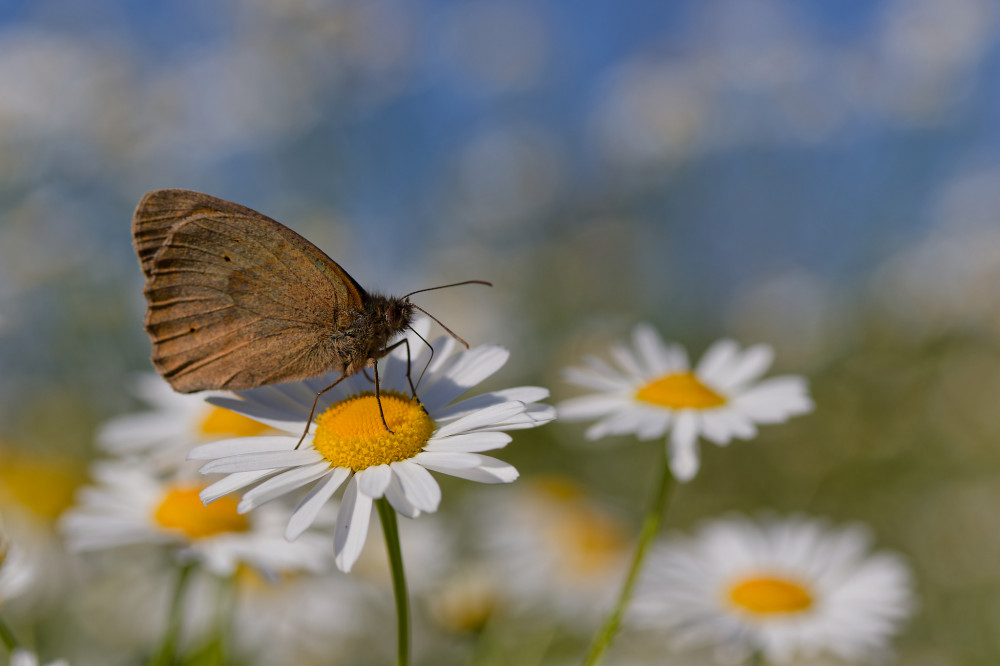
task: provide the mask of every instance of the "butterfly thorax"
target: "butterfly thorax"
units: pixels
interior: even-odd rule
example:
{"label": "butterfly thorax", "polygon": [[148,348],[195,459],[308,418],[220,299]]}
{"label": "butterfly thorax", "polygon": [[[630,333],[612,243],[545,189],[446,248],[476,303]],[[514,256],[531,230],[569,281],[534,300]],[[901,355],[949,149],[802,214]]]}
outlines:
{"label": "butterfly thorax", "polygon": [[363,307],[353,313],[353,320],[336,340],[335,351],[341,361],[344,375],[352,375],[373,364],[388,353],[387,347],[391,340],[404,331],[410,324],[413,318],[414,306],[405,299],[401,298],[369,293]]}

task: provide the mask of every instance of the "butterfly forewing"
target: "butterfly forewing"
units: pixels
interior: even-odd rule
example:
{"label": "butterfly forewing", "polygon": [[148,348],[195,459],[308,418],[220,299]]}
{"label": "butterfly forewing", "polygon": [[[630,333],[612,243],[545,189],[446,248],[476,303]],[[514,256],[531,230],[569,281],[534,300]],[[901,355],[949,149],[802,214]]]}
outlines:
{"label": "butterfly forewing", "polygon": [[153,342],[153,363],[176,390],[187,392],[208,389],[239,389],[309,377],[336,368],[336,357],[330,346],[351,327],[350,315],[362,307],[368,295],[340,266],[304,238],[275,221],[252,210],[207,195],[180,190],[150,192],[140,203],[132,223],[136,247],[147,280],[145,289],[148,305],[146,328]]}

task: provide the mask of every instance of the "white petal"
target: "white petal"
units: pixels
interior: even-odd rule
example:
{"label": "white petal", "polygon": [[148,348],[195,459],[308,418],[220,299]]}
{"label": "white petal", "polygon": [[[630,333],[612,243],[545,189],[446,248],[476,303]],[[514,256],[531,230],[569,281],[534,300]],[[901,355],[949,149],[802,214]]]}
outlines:
{"label": "white petal", "polygon": [[647,376],[648,373],[641,367],[632,352],[624,345],[620,343],[615,343],[610,347],[610,352],[613,358],[628,376],[641,378]]}
{"label": "white petal", "polygon": [[359,492],[364,494],[373,499],[378,499],[383,496],[392,476],[389,465],[381,464],[376,466],[372,466],[356,473]]}
{"label": "white petal", "polygon": [[705,352],[696,367],[695,372],[698,378],[715,386],[720,386],[739,354],[739,346],[734,340],[724,339],[716,342]]}
{"label": "white petal", "polygon": [[796,376],[781,376],[765,380],[733,399],[733,406],[740,411],[745,413],[759,423],[782,423],[791,416],[807,413],[813,409],[813,403],[807,392],[807,384],[803,378]]}
{"label": "white petal", "polygon": [[117,417],[100,428],[95,437],[102,449],[114,453],[129,451],[180,434],[176,414],[165,414],[155,412]]}
{"label": "white petal", "polygon": [[314,464],[304,465],[287,470],[272,477],[245,493],[238,506],[238,513],[245,513],[261,505],[307,484],[329,473],[330,469],[330,462],[323,460]]}
{"label": "white petal", "polygon": [[635,381],[619,377],[612,378],[597,373],[590,369],[571,367],[563,370],[561,374],[567,382],[586,388],[601,391],[628,391]]}
{"label": "white petal", "polygon": [[321,454],[314,450],[280,451],[236,455],[209,461],[199,469],[203,473],[229,473],[302,466],[325,460]]}
{"label": "white petal", "polygon": [[457,469],[462,469],[474,467],[479,464],[479,455],[475,453],[430,451],[422,451],[409,459],[421,465],[432,465],[436,468]]}
{"label": "white petal", "polygon": [[435,439],[482,428],[487,428],[505,420],[523,413],[526,409],[526,404],[519,402],[511,401],[483,409],[441,426],[434,434]]}
{"label": "white petal", "polygon": [[335,563],[338,569],[346,573],[350,571],[360,555],[366,539],[372,510],[372,499],[358,491],[358,483],[355,475],[350,481],[346,487],[337,518],[334,539]]}
{"label": "white petal", "polygon": [[654,327],[645,322],[636,326],[633,332],[633,344],[641,355],[646,367],[645,376],[662,374],[672,370],[671,361],[665,345],[661,337]]}
{"label": "white petal", "polygon": [[495,429],[505,431],[532,428],[540,426],[550,422],[556,419],[556,411],[554,407],[547,405],[534,403],[527,405],[527,409],[522,413],[496,424]]}
{"label": "white petal", "polygon": [[638,428],[641,422],[641,417],[639,411],[634,409],[627,409],[620,412],[608,416],[594,424],[585,432],[585,437],[590,440],[595,440],[607,436],[621,435],[635,432]]}
{"label": "white petal", "polygon": [[549,396],[549,390],[542,387],[524,386],[481,394],[446,406],[434,413],[431,417],[437,422],[458,418],[478,410],[498,404],[511,401],[519,401],[527,404],[543,400]]}
{"label": "white petal", "polygon": [[411,518],[415,518],[419,516],[421,511],[410,502],[407,498],[397,475],[393,474],[390,483],[385,492],[385,497],[396,511],[402,515]]}
{"label": "white petal", "polygon": [[441,488],[428,471],[420,465],[408,461],[392,462],[391,467],[393,473],[399,481],[406,500],[416,508],[425,512],[433,512],[437,510],[441,499]]}
{"label": "white petal", "polygon": [[641,415],[640,421],[636,428],[636,435],[639,440],[646,441],[659,438],[664,435],[668,428],[672,418],[672,412],[668,410],[644,410]]}
{"label": "white petal", "polygon": [[292,411],[269,405],[237,398],[223,397],[208,397],[206,402],[242,415],[265,425],[291,433],[297,432],[301,433],[305,427],[305,421],[308,414],[308,407],[303,408],[295,404],[296,409]]}
{"label": "white petal", "polygon": [[188,455],[188,460],[209,460],[242,454],[247,454],[277,451],[292,451],[297,442],[297,438],[286,436],[262,436],[258,437],[242,437],[220,440],[192,448]]}
{"label": "white petal", "polygon": [[727,445],[733,436],[733,430],[729,424],[728,414],[732,412],[724,411],[720,413],[715,413],[707,412],[702,414],[702,423],[701,434],[707,439],[719,445]]}
{"label": "white petal", "polygon": [[421,399],[427,407],[429,411],[433,412],[451,402],[470,388],[492,375],[504,365],[509,357],[509,351],[501,347],[490,345],[483,345],[456,355],[452,364],[442,370],[440,377],[421,394]]}
{"label": "white petal", "polygon": [[245,472],[230,474],[206,487],[199,493],[199,497],[205,505],[210,503],[230,493],[252,484],[259,480],[272,474],[276,470],[259,470],[251,472]]}
{"label": "white petal", "polygon": [[318,483],[309,491],[296,508],[289,520],[285,532],[285,538],[290,541],[294,540],[304,532],[314,521],[322,508],[349,475],[349,469],[339,467],[332,470],[328,476]]}
{"label": "white petal", "polygon": [[698,417],[693,411],[683,410],[678,414],[669,439],[668,454],[671,470],[674,475],[679,481],[684,482],[691,480],[696,474],[700,465],[697,447],[698,423]]}
{"label": "white petal", "polygon": [[561,402],[556,406],[559,418],[570,421],[588,420],[605,416],[619,409],[629,402],[625,396],[605,393],[599,393],[568,399]]}
{"label": "white petal", "polygon": [[456,435],[440,439],[432,438],[423,449],[427,451],[453,451],[478,452],[499,449],[505,447],[513,438],[504,432],[475,432]]}
{"label": "white petal", "polygon": [[519,473],[512,465],[488,456],[479,455],[479,465],[472,468],[457,469],[453,468],[438,468],[426,463],[426,467],[447,475],[472,481],[482,483],[492,484],[513,482],[519,477]]}
{"label": "white petal", "polygon": [[773,362],[774,356],[773,349],[767,345],[759,344],[746,349],[726,375],[720,378],[722,383],[716,386],[728,391],[736,390],[760,378],[770,367]]}

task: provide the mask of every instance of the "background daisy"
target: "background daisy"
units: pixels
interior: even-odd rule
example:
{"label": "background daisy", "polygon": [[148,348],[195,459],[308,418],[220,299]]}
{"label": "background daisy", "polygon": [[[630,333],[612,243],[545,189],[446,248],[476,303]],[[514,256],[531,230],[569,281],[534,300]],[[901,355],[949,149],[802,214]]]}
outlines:
{"label": "background daisy", "polygon": [[77,504],[63,516],[62,527],[71,548],[78,551],[91,551],[130,545],[152,544],[172,547],[181,561],[196,561],[213,573],[225,576],[232,575],[240,564],[253,566],[265,572],[295,568],[319,572],[328,566],[331,549],[327,537],[307,533],[296,543],[290,545],[283,537],[284,513],[277,505],[250,516],[238,515],[234,499],[205,508],[198,496],[207,484],[193,469],[164,478],[155,468],[138,462],[104,461],[93,464],[92,473],[96,484],[79,489]]}
{"label": "background daisy", "polygon": [[614,512],[598,503],[583,487],[566,477],[548,476],[526,480],[504,503],[487,502],[475,504],[484,555],[506,601],[521,609],[543,610],[554,621],[558,618],[574,623],[581,621],[588,626],[611,605],[634,547],[630,529]]}
{"label": "background daisy", "polygon": [[811,658],[826,652],[851,662],[882,659],[888,653],[891,639],[915,607],[909,569],[899,557],[885,553],[870,554],[870,537],[866,529],[856,526],[835,529],[820,521],[797,517],[753,521],[742,517],[731,517],[702,524],[692,537],[673,536],[653,546],[630,616],[637,625],[665,632],[675,647],[713,646],[724,661],[738,662],[759,651],[767,661],[784,665],[797,656]]}
{"label": "background daisy", "polygon": [[[238,508],[241,514],[298,488],[312,485],[289,520],[285,536],[294,540],[304,531],[338,488],[346,483],[334,536],[335,562],[342,571],[349,571],[360,554],[366,538],[374,500],[385,497],[396,511],[410,518],[438,509],[442,491],[429,470],[483,483],[509,483],[518,477],[515,467],[480,452],[503,448],[512,439],[505,431],[539,426],[555,418],[554,408],[536,403],[549,394],[541,387],[521,387],[495,391],[454,402],[468,390],[500,369],[510,356],[504,348],[488,345],[453,353],[457,344],[450,337],[435,340],[433,358],[419,384],[420,403],[409,397],[408,367],[419,373],[431,357],[430,351],[412,331],[408,337],[413,362],[408,363],[406,347],[400,347],[381,362],[381,403],[391,434],[383,425],[371,382],[362,374],[350,377],[320,398],[316,419],[301,446],[296,448],[315,393],[338,378],[337,373],[299,383],[263,387],[238,393],[243,400],[218,398],[212,402],[284,431],[285,435],[231,439],[201,446],[191,452],[191,459],[207,460],[202,472],[229,474],[202,492],[204,501],[213,502],[238,489],[257,484],[243,495]],[[427,330],[425,319],[417,326]]]}
{"label": "background daisy", "polygon": [[617,368],[596,357],[585,357],[585,367],[566,368],[564,375],[569,382],[598,392],[560,402],[558,406],[559,417],[571,421],[598,419],[586,432],[587,439],[595,440],[606,436],[632,433],[642,440],[656,439],[669,431],[668,454],[671,471],[678,480],[687,481],[694,477],[700,465],[697,444],[699,435],[719,445],[726,445],[732,438],[749,439],[757,435],[757,424],[780,423],[793,416],[809,412],[813,407],[804,378],[796,376],[783,376],[760,380],[773,361],[773,351],[767,345],[758,345],[742,350],[732,340],[721,340],[712,345],[692,371],[685,349],[676,344],[666,344],[652,326],[640,323],[633,331],[633,349],[617,342],[610,351]]}
{"label": "background daisy", "polygon": [[224,392],[208,392],[196,394],[184,394],[176,392],[159,375],[149,374],[135,377],[132,383],[132,393],[153,408],[149,411],[115,417],[103,424],[95,434],[98,447],[115,456],[141,455],[167,467],[174,467],[183,464],[190,449],[197,444],[238,436],[249,436],[263,434],[269,430],[267,426],[225,409],[206,403],[205,398],[209,395],[231,395]]}

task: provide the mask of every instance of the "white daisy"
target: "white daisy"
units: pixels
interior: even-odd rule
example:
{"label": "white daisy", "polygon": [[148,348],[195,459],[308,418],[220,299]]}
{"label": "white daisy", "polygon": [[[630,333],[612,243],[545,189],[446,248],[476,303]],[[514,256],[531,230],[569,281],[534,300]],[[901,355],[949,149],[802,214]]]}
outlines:
{"label": "white daisy", "polygon": [[[188,451],[195,445],[225,438],[260,435],[269,431],[267,426],[225,409],[206,403],[204,393],[198,395],[177,393],[159,375],[149,374],[136,377],[133,391],[141,400],[154,408],[150,411],[116,417],[104,424],[97,432],[96,439],[100,449],[117,456],[138,455],[151,457],[154,462],[169,467],[175,467],[185,461]],[[212,392],[208,395],[232,395],[224,392]]]}
{"label": "white daisy", "polygon": [[[39,666],[41,662],[36,654],[24,648],[17,648],[12,652],[10,660],[10,666]],[[60,659],[46,663],[42,666],[70,666],[68,661]]]}
{"label": "white daisy", "polygon": [[205,507],[198,496],[207,484],[196,475],[178,474],[166,479],[149,466],[130,462],[95,462],[92,473],[97,485],[82,488],[78,493],[78,504],[63,515],[61,526],[73,551],[90,551],[136,544],[161,544],[175,547],[181,561],[197,561],[209,571],[222,576],[232,575],[240,564],[252,565],[266,573],[294,568],[321,572],[327,567],[331,553],[327,539],[317,534],[309,534],[295,544],[290,544],[283,538],[284,514],[278,506],[250,517],[237,513],[235,500],[230,499]]}
{"label": "white daisy", "polygon": [[[408,395],[406,347],[402,346],[380,363],[381,402],[391,434],[383,425],[371,382],[362,374],[352,376],[321,397],[316,419],[301,446],[295,449],[315,393],[331,383],[338,375],[239,392],[242,400],[219,398],[210,401],[285,431],[287,435],[233,439],[200,446],[191,453],[191,459],[209,460],[202,472],[230,474],[201,493],[205,502],[212,502],[236,490],[261,482],[244,494],[238,510],[243,514],[266,502],[308,484],[313,484],[289,520],[285,536],[292,541],[307,528],[323,505],[346,482],[334,536],[335,562],[342,571],[349,571],[363,549],[374,500],[385,497],[398,512],[408,517],[438,510],[441,489],[428,470],[484,483],[509,483],[519,475],[513,466],[480,453],[504,447],[512,438],[503,431],[534,427],[555,419],[555,409],[535,402],[548,396],[546,388],[522,387],[485,393],[456,403],[451,402],[502,367],[510,354],[499,346],[481,346],[454,354],[455,340],[443,337],[433,343],[434,355],[418,387],[419,403]],[[414,378],[425,367],[431,351],[411,332],[409,340]]]}
{"label": "white daisy", "polygon": [[522,486],[507,502],[479,507],[477,523],[485,533],[481,542],[488,548],[486,558],[503,583],[502,590],[507,599],[523,606],[543,608],[575,621],[589,622],[594,614],[602,613],[612,602],[634,547],[625,524],[614,514],[603,507],[580,486],[567,477],[534,478]]}
{"label": "white daisy", "polygon": [[586,357],[587,367],[566,369],[565,376],[569,382],[600,392],[567,400],[558,405],[559,417],[569,420],[600,419],[585,432],[588,439],[595,440],[605,436],[633,433],[641,440],[655,439],[670,431],[667,447],[671,470],[676,478],[684,482],[694,477],[700,465],[696,439],[700,436],[723,446],[733,438],[752,439],[757,433],[756,424],[782,423],[790,417],[811,411],[813,407],[804,378],[796,376],[780,376],[758,381],[773,362],[773,350],[765,345],[756,345],[741,352],[736,342],[721,340],[712,345],[692,372],[685,350],[677,344],[666,345],[653,327],[641,323],[633,330],[634,351],[620,343],[610,348],[617,368],[595,357]]}
{"label": "white daisy", "polygon": [[703,524],[692,538],[671,537],[653,546],[632,610],[637,624],[665,631],[677,647],[715,646],[721,658],[739,662],[758,650],[769,663],[788,663],[795,655],[812,658],[826,651],[848,661],[877,660],[887,655],[889,640],[914,607],[909,570],[899,557],[885,553],[869,554],[870,534],[859,525],[834,530],[822,522],[798,517],[752,521],[738,516]]}

